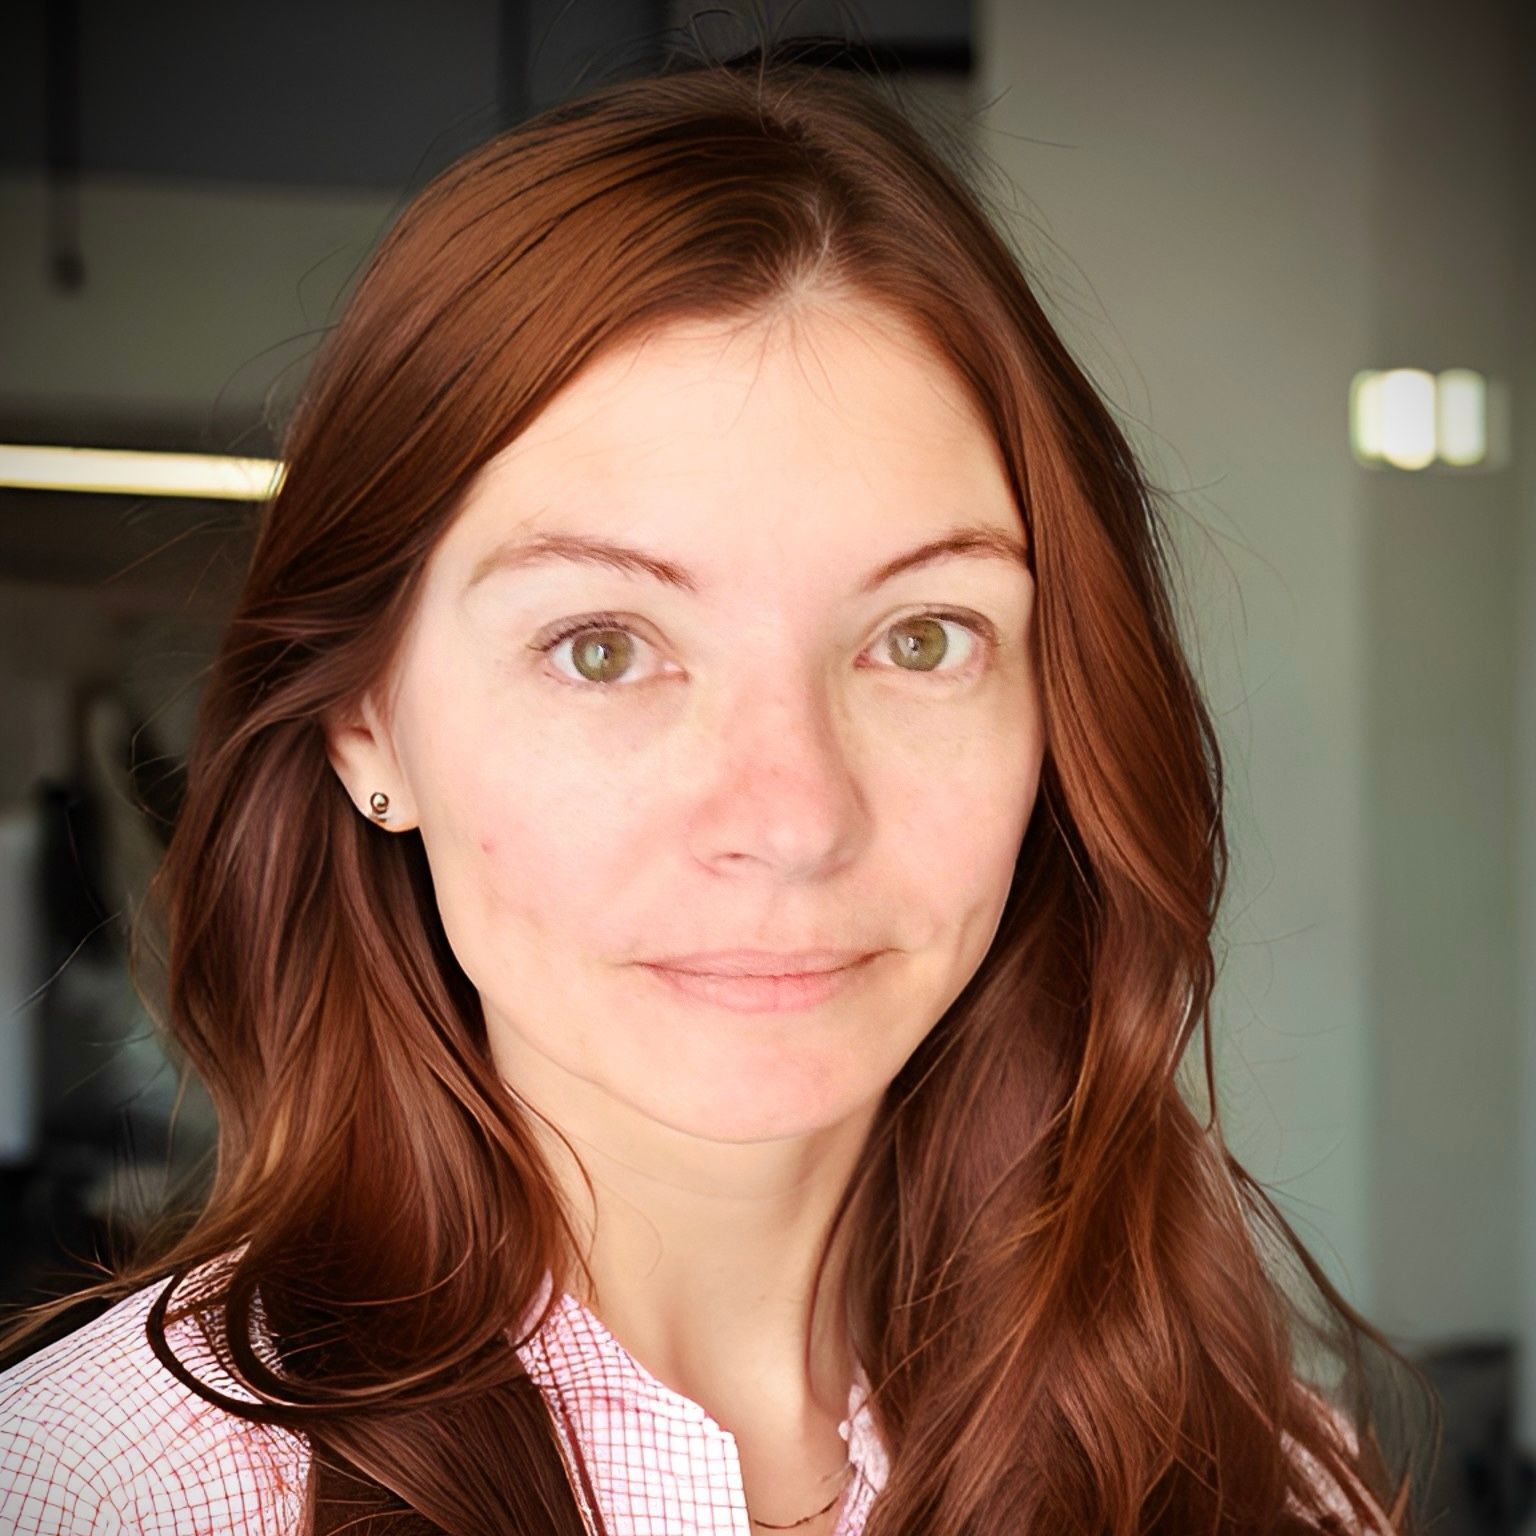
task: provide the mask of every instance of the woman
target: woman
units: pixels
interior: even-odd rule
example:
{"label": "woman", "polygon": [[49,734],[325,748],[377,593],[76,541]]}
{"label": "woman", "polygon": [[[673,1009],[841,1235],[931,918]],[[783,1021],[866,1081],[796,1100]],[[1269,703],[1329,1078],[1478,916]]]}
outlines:
{"label": "woman", "polygon": [[[221,1112],[216,1187],[192,1229],[89,1293],[118,1303],[1,1380],[6,1512],[18,1531],[862,1532],[866,1535],[1408,1531],[1408,1487],[1390,1474],[1369,1423],[1360,1341],[1391,1348],[1330,1286],[1268,1199],[1185,1102],[1174,1073],[1209,1005],[1225,849],[1217,743],[1177,637],[1154,498],[1107,409],[1062,346],[966,180],[881,91],[835,70],[759,55],[604,86],[484,145],[430,184],[385,239],[317,363],[286,441],[287,480],[264,513],[246,586],[204,695],[184,803],[154,897],[166,929],[168,1027]],[[1327,1324],[1309,1316],[1282,1261],[1311,1280]]]}

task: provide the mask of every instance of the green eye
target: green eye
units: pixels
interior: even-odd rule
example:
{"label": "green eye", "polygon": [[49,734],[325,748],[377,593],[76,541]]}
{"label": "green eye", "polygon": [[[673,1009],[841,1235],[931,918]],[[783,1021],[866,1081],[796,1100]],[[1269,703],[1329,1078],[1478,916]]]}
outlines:
{"label": "green eye", "polygon": [[[957,681],[973,674],[997,648],[999,638],[992,623],[979,615],[944,610],[920,613],[901,619],[887,629],[883,637],[885,654],[897,669],[920,674],[931,674]],[[639,639],[618,614],[599,613],[573,620],[550,637],[532,643],[530,648],[546,655],[571,642],[571,666],[576,674],[563,679],[578,686],[611,687],[618,685],[633,667]],[[947,626],[954,626],[966,635],[969,649],[962,648],[958,662],[950,663],[953,646]]]}
{"label": "green eye", "polygon": [[625,673],[634,658],[636,636],[626,626],[620,615],[605,612],[585,615],[565,624],[550,636],[530,643],[530,649],[545,655],[557,650],[568,641],[572,642],[572,662],[577,675],[563,679],[578,686],[585,684],[599,686],[611,685]]}
{"label": "green eye", "polygon": [[634,652],[633,639],[626,630],[609,628],[589,630],[578,634],[571,652],[573,665],[584,680],[594,683],[609,683],[617,680],[627,668]]}
{"label": "green eye", "polygon": [[930,671],[944,659],[950,648],[942,618],[932,615],[918,615],[900,622],[889,630],[888,654],[905,670]]}

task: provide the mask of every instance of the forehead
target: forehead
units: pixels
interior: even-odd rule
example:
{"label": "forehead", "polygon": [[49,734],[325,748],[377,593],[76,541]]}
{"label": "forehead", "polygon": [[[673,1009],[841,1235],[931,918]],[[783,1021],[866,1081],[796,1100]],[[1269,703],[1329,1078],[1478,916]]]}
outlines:
{"label": "forehead", "polygon": [[865,307],[818,305],[761,323],[679,322],[602,355],[568,383],[522,434],[481,472],[485,487],[539,492],[585,486],[729,482],[741,495],[788,480],[857,481],[891,490],[936,479],[997,478],[1000,468],[996,443],[951,367],[901,317]]}

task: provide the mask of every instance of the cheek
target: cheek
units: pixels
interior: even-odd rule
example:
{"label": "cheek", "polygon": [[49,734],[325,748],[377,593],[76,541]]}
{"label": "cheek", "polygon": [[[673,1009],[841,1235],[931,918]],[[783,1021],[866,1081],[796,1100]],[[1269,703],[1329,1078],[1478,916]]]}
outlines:
{"label": "cheek", "polygon": [[466,853],[466,871],[485,920],[504,924],[511,921],[564,934],[567,942],[600,941],[606,920],[603,901],[622,891],[621,865],[624,851],[632,842],[637,807],[571,770],[570,762],[545,766],[537,759],[518,759],[503,751],[494,774],[481,773],[466,799],[459,840]]}
{"label": "cheek", "polygon": [[[493,1011],[523,1019],[538,1033],[538,1019],[559,1020],[561,1033],[570,1034],[571,1002],[589,960],[606,958],[612,943],[602,894],[618,889],[612,844],[591,832],[590,822],[567,826],[559,818],[541,817],[509,796],[478,798],[451,829],[439,827],[435,844],[429,844],[434,889],[443,925],[457,961]],[[566,1042],[575,1050],[575,1035]]]}
{"label": "cheek", "polygon": [[1037,798],[1043,750],[1039,732],[1019,730],[983,747],[973,738],[950,752],[931,754],[911,763],[883,812],[899,836],[902,866],[921,874],[936,906],[960,913],[1000,881],[1006,889]]}
{"label": "cheek", "polygon": [[957,992],[984,961],[998,930],[1014,881],[1019,850],[1036,804],[1043,753],[1037,736],[1010,745],[1007,753],[977,754],[969,774],[952,773],[948,793],[929,788],[909,809],[900,861],[914,882],[913,895],[933,916],[935,928],[946,936],[943,950],[949,974],[948,989]]}

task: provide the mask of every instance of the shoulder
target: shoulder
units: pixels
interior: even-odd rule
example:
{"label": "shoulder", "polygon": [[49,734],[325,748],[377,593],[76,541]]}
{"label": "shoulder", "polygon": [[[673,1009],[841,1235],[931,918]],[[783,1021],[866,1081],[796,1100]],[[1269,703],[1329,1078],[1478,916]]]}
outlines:
{"label": "shoulder", "polygon": [[[114,1536],[118,1532],[157,1536],[222,1536],[239,1532],[283,1536],[298,1528],[307,1455],[300,1437],[246,1421],[206,1401],[171,1375],[152,1351],[145,1330],[147,1314],[166,1282],[158,1281],[126,1297],[91,1322],[27,1357],[0,1375],[0,1530],[18,1536]],[[171,1345],[198,1378],[233,1397],[250,1398],[221,1371],[193,1322],[170,1327]]]}

